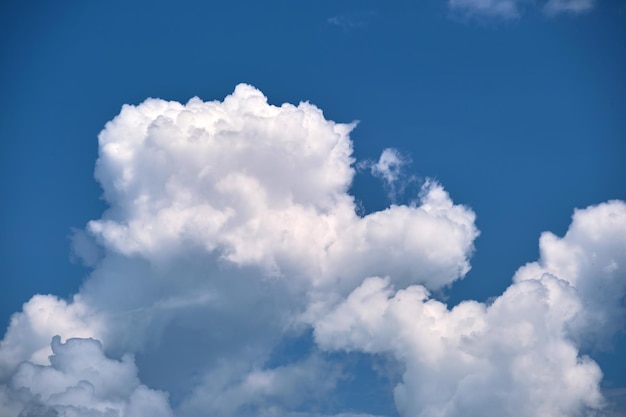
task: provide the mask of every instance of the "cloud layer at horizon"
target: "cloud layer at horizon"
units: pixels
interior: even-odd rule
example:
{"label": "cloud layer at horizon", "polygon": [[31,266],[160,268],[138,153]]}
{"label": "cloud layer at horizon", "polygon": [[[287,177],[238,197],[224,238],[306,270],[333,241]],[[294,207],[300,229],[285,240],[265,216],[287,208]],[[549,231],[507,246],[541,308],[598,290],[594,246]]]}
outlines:
{"label": "cloud layer at horizon", "polygon": [[[478,231],[472,209],[455,203],[440,184],[426,179],[414,202],[359,216],[349,189],[355,174],[350,132],[356,125],[326,121],[321,110],[310,104],[271,106],[260,91],[244,83],[222,101],[205,102],[195,98],[184,104],[150,98],[137,106],[126,105],[99,135],[100,150],[95,172],[110,208],[77,235],[75,252],[95,269],[71,301],[48,295],[35,295],[13,319],[0,345],[0,406],[16,417],[33,415],[106,416],[162,415],[291,416],[333,392],[344,371],[328,352],[342,351],[389,355],[404,367],[393,394],[400,415],[437,416],[485,415],[487,409],[503,416],[571,416],[602,408],[601,371],[595,362],[579,352],[593,340],[606,340],[624,324],[626,205],[616,200],[575,212],[569,231],[562,239],[546,232],[540,239],[541,259],[520,268],[508,290],[489,304],[466,301],[451,309],[429,295],[466,276]],[[305,356],[278,364],[269,363],[272,353],[282,340],[313,331],[316,346]],[[391,188],[405,160],[394,150],[385,150],[371,169]]]}

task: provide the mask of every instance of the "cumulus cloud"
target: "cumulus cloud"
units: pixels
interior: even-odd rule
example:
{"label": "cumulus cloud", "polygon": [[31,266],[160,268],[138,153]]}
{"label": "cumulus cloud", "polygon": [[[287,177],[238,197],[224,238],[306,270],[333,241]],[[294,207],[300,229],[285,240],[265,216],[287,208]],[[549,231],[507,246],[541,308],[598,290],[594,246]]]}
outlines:
{"label": "cumulus cloud", "polygon": [[[170,391],[192,416],[196,413],[194,392],[205,392],[204,401],[214,401],[225,393],[248,394],[252,403],[263,397],[294,396],[277,388],[299,362],[267,368],[263,365],[285,330],[302,329],[313,318],[357,287],[365,276],[388,273],[399,288],[416,282],[437,290],[466,275],[476,235],[473,211],[453,202],[439,183],[427,182],[413,205],[396,206],[362,217],[357,215],[353,197],[347,194],[354,174],[350,132],[356,125],[336,123],[325,119],[321,110],[310,104],[271,106],[263,94],[249,85],[240,85],[222,101],[203,102],[197,97],[184,104],[150,98],[138,106],[125,106],[99,135],[100,150],[95,172],[110,208],[97,220],[89,222],[85,233],[76,234],[77,254],[96,267],[72,302],[34,297],[10,325],[0,350],[8,377],[22,361],[47,355],[51,336],[98,338],[112,355],[137,352],[149,383]],[[259,381],[259,375],[274,386],[256,392],[245,381]],[[41,315],[49,321],[46,330],[33,331],[31,323]],[[249,402],[241,400],[243,405],[219,408],[223,416],[236,413]],[[92,240],[103,248],[103,254],[94,255]],[[215,377],[221,372],[229,373],[222,378]],[[68,314],[51,314],[56,309]]]}
{"label": "cumulus cloud", "polygon": [[4,383],[12,373],[17,365],[24,361],[30,361],[36,364],[44,364],[48,362],[48,356],[52,353],[50,349],[50,341],[53,336],[62,334],[63,338],[80,337],[101,337],[104,324],[94,313],[89,305],[84,302],[80,295],[75,296],[70,303],[51,295],[36,295],[24,304],[22,312],[17,313],[12,316],[9,327],[3,339],[0,343],[0,383]]}
{"label": "cumulus cloud", "polygon": [[132,357],[127,354],[119,360],[109,359],[103,353],[101,344],[93,339],[71,339],[62,344],[59,336],[54,336],[51,345],[52,354],[47,365],[38,365],[28,361],[22,362],[12,376],[10,384],[1,386],[0,404],[6,417],[35,417],[44,416],[91,417],[140,417],[148,415],[158,417],[173,417],[166,395],[162,392],[151,390],[140,384]]}
{"label": "cumulus cloud", "polygon": [[579,316],[575,324],[580,337],[588,343],[600,341],[606,342],[623,324],[626,317],[626,305],[623,298],[626,292],[626,204],[621,201],[611,201],[581,210],[576,210],[572,218],[572,223],[564,237],[560,238],[549,232],[542,233],[539,244],[541,258],[536,262],[530,263],[516,271],[514,282],[537,279],[546,274],[558,276],[572,286],[578,289],[580,302],[583,303],[585,314]]}
{"label": "cumulus cloud", "polygon": [[[330,349],[356,350],[371,353],[391,353],[405,364],[406,370],[394,393],[396,404],[401,415],[438,416],[485,415],[486,411],[502,416],[572,416],[587,407],[598,408],[603,404],[598,385],[602,374],[598,366],[590,358],[578,356],[577,348],[563,336],[565,323],[558,314],[565,310],[566,317],[576,312],[576,300],[555,277],[546,277],[541,281],[528,282],[511,287],[490,306],[470,301],[464,302],[450,310],[442,303],[428,297],[428,293],[421,285],[395,291],[384,278],[369,278],[329,315],[316,324],[316,339],[321,346]],[[559,297],[566,298],[567,306],[555,305],[556,311],[551,311],[550,300]]]}
{"label": "cumulus cloud", "polygon": [[[491,305],[468,301],[451,309],[429,296],[465,277],[478,233],[472,209],[454,202],[441,184],[427,179],[409,205],[397,205],[363,216],[358,215],[354,199],[348,192],[355,174],[350,133],[356,124],[327,121],[321,110],[310,103],[271,105],[259,90],[243,84],[222,101],[205,102],[195,97],[185,104],[151,98],[136,106],[126,105],[100,134],[96,174],[109,209],[74,235],[75,253],[95,269],[72,299],[35,295],[13,319],[0,345],[0,403],[14,415],[75,415],[93,416],[172,415],[166,391],[175,414],[182,417],[204,416],[208,412],[222,416],[313,416],[319,410],[311,405],[331,395],[343,370],[328,351],[348,350],[393,356],[406,367],[394,396],[401,415],[485,415],[485,406],[503,415],[569,415],[601,407],[603,399],[598,390],[601,373],[594,361],[580,354],[579,347],[596,323],[606,323],[607,334],[618,328],[619,293],[623,294],[622,234],[623,203],[613,202],[577,212],[565,238],[541,237],[542,258],[519,271],[512,286]],[[317,346],[281,362],[269,360],[285,335],[297,337],[313,329]],[[406,157],[387,149],[370,169],[390,185],[398,182]],[[588,312],[603,302],[603,307],[595,315]],[[110,387],[111,377],[120,381],[116,389]],[[579,265],[566,262],[575,256]]]}
{"label": "cumulus cloud", "polygon": [[[347,192],[354,174],[351,143],[348,134],[355,124],[338,124],[325,120],[321,111],[310,104],[270,106],[259,90],[242,84],[223,102],[204,102],[193,98],[187,105],[151,99],[136,107],[125,106],[120,115],[106,126],[100,137],[101,150],[95,173],[112,208],[99,220],[90,222],[88,229],[109,251],[129,257],[138,256],[156,264],[190,250],[212,253],[230,264],[263,268],[265,273],[317,287],[336,284],[338,278],[352,288],[365,272],[375,267],[392,268],[395,277],[427,282],[434,287],[446,285],[463,276],[468,268],[467,259],[477,232],[473,224],[474,214],[465,207],[453,204],[441,186],[431,183],[423,189],[422,206],[398,206],[361,218],[356,215],[353,198]],[[446,269],[446,273],[436,277],[418,272],[432,265],[438,270]],[[372,260],[364,264],[353,261],[355,257]],[[428,250],[410,250],[427,244]],[[400,244],[410,249],[398,250]]]}
{"label": "cumulus cloud", "polygon": [[626,203],[614,201],[575,212],[569,231],[560,239],[548,232],[540,239],[541,259],[537,262],[526,265],[516,273],[513,284],[490,304],[466,301],[451,309],[431,297],[425,287],[417,285],[396,291],[387,278],[369,278],[326,316],[315,323],[315,337],[321,347],[331,350],[363,351],[369,353],[390,353],[405,364],[406,369],[394,393],[397,407],[402,415],[435,416],[478,416],[487,413],[502,416],[564,416],[582,415],[587,410],[600,410],[604,404],[599,385],[603,373],[592,359],[580,354],[580,337],[600,332],[611,334],[624,324],[624,299],[626,280]]}

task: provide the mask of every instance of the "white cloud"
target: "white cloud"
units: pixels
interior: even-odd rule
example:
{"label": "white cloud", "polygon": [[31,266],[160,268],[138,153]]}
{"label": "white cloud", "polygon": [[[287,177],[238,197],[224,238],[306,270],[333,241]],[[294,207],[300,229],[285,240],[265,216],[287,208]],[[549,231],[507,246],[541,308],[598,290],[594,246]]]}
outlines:
{"label": "white cloud", "polygon": [[397,149],[387,148],[383,150],[377,162],[369,161],[362,161],[357,166],[362,169],[364,168],[369,169],[372,175],[382,180],[387,191],[391,201],[395,203],[400,195],[404,193],[406,186],[417,179],[412,176],[408,176],[403,172],[403,168],[410,163],[410,158],[401,154]]}
{"label": "white cloud", "polygon": [[23,305],[23,311],[13,315],[8,329],[3,339],[0,343],[0,383],[6,382],[7,378],[11,375],[17,365],[23,361],[30,361],[37,364],[44,364],[48,362],[48,357],[51,353],[50,344],[52,337],[58,334],[62,334],[64,339],[74,337],[100,337],[103,330],[103,323],[93,312],[90,306],[84,303],[79,295],[75,296],[70,303],[51,295],[36,295]]}
{"label": "white cloud", "polygon": [[[310,104],[271,106],[263,94],[249,85],[239,85],[232,94],[222,101],[204,102],[195,97],[186,104],[150,99],[137,106],[127,106],[102,130],[96,173],[110,207],[99,220],[92,221],[78,241],[77,254],[96,266],[72,303],[35,298],[27,305],[37,305],[36,313],[22,312],[7,331],[0,353],[7,376],[37,352],[45,357],[51,336],[99,338],[109,354],[138,353],[140,362],[147,367],[145,383],[172,391],[192,415],[195,392],[204,392],[202,399],[216,405],[225,394],[240,395],[241,406],[220,407],[221,416],[238,412],[263,397],[265,409],[273,409],[269,401],[289,413],[278,397],[294,397],[279,387],[296,365],[266,369],[264,364],[285,330],[304,329],[307,322],[359,286],[364,276],[389,273],[400,288],[417,282],[436,290],[463,277],[469,269],[469,259],[477,233],[472,210],[454,203],[440,185],[428,181],[414,206],[393,206],[360,218],[348,190],[354,174],[350,133],[355,124],[341,124],[326,120],[319,109]],[[250,375],[263,375],[270,383],[265,391],[253,392],[245,382]],[[47,330],[30,331],[31,317],[46,316]],[[95,256],[88,239],[94,239],[104,250],[104,256]],[[203,381],[211,381],[210,390]]]}
{"label": "white cloud", "polygon": [[623,323],[626,316],[626,307],[622,299],[626,293],[626,203],[619,201],[612,201],[582,210],[576,210],[572,218],[572,223],[564,237],[560,238],[548,232],[542,234],[539,242],[540,252],[540,259],[521,268],[517,271],[514,278],[515,282],[538,278],[542,275],[548,273],[559,277],[578,289],[580,298],[584,306],[585,314],[580,316],[575,324],[580,335],[586,343],[601,341],[606,342]]}
{"label": "white cloud", "polygon": [[9,384],[0,387],[0,403],[5,417],[44,416],[88,417],[141,417],[149,415],[156,417],[173,417],[166,395],[162,392],[151,390],[140,384],[132,357],[127,355],[119,361],[104,357],[101,344],[94,339],[71,339],[63,344],[58,336],[52,339],[52,354],[47,365],[37,365],[27,361],[20,364],[12,376]]}
{"label": "white cloud", "polygon": [[391,185],[399,179],[402,167],[406,165],[409,162],[407,158],[401,155],[398,150],[392,148],[388,148],[383,150],[379,159],[379,161],[371,166],[372,174],[381,178],[389,185]]}
{"label": "white cloud", "polygon": [[547,232],[540,240],[541,259],[518,270],[512,285],[490,305],[466,301],[449,310],[443,303],[430,298],[427,290],[421,285],[395,291],[388,278],[370,278],[326,316],[314,324],[316,340],[322,348],[333,350],[354,350],[369,353],[391,353],[406,366],[402,383],[395,388],[396,405],[402,415],[436,416],[478,416],[487,414],[503,416],[564,416],[583,415],[585,410],[601,409],[604,403],[600,390],[601,370],[593,360],[579,353],[579,341],[585,337],[610,334],[624,326],[623,298],[626,290],[626,203],[615,201],[576,211],[567,234],[560,239]]}
{"label": "white cloud", "polygon": [[[337,124],[324,119],[320,110],[310,104],[271,106],[260,92],[249,86],[241,85],[223,102],[203,102],[193,98],[187,105],[150,99],[138,107],[125,106],[120,115],[106,126],[100,137],[101,150],[96,172],[111,208],[100,220],[90,222],[89,229],[110,252],[142,257],[156,264],[190,250],[214,254],[235,265],[261,267],[269,274],[303,281],[312,286],[335,285],[336,279],[357,280],[371,267],[392,268],[399,280],[425,267],[446,268],[446,273],[434,278],[430,274],[410,279],[423,280],[433,287],[443,286],[461,277],[468,269],[466,260],[477,232],[473,224],[474,214],[467,208],[453,204],[439,185],[429,184],[424,190],[425,207],[394,206],[385,211],[361,218],[356,215],[353,198],[346,193],[353,177],[351,145],[348,135],[354,125]],[[373,261],[364,266],[352,260],[365,256]],[[427,233],[406,233],[413,228],[423,228]],[[359,283],[348,282],[352,288]]]}
{"label": "white cloud", "polygon": [[[356,125],[331,122],[312,104],[272,106],[256,88],[243,84],[222,101],[204,102],[195,97],[186,104],[150,99],[137,106],[126,106],[101,132],[96,174],[110,208],[76,237],[76,254],[95,267],[77,295],[67,302],[52,296],[35,296],[13,318],[0,347],[0,404],[15,415],[52,415],[81,407],[83,415],[105,415],[107,407],[124,417],[132,412],[154,415],[143,407],[153,406],[167,415],[166,390],[179,417],[202,415],[208,410],[220,416],[296,416],[308,402],[332,392],[341,367],[318,352],[277,364],[268,362],[273,350],[287,334],[298,335],[314,326],[317,343],[327,350],[348,349],[392,354],[407,365],[402,384],[395,389],[396,402],[402,415],[458,415],[458,408],[482,416],[488,403],[503,416],[513,407],[523,415],[573,415],[586,407],[599,407],[601,399],[597,389],[601,374],[594,362],[579,355],[577,345],[594,320],[609,319],[618,307],[607,307],[603,316],[586,315],[591,306],[607,301],[624,287],[621,273],[620,234],[611,234],[620,203],[611,203],[577,213],[571,230],[562,240],[542,238],[542,259],[519,272],[515,283],[490,306],[468,301],[450,310],[427,295],[465,277],[477,232],[473,210],[455,203],[441,185],[427,179],[414,203],[359,216],[349,190],[354,174],[350,131]],[[598,254],[581,258],[602,261],[587,272],[584,261],[574,275],[559,259],[570,259],[574,244]],[[388,150],[377,163],[376,173],[394,183],[403,158]],[[121,379],[117,395],[106,389],[109,374]],[[585,284],[590,273],[605,274],[597,288]],[[69,342],[54,341],[54,361],[47,360],[53,335]],[[83,374],[85,360],[94,363],[95,374]]]}
{"label": "white cloud", "polygon": [[[573,288],[553,277],[546,276],[540,281],[527,281],[512,286],[490,306],[468,301],[450,310],[443,304],[428,297],[427,291],[419,285],[395,292],[386,279],[374,278],[367,280],[330,314],[316,324],[316,339],[323,348],[361,351],[369,353],[391,353],[405,364],[404,380],[395,389],[395,401],[401,415],[438,416],[478,416],[490,413],[501,416],[573,416],[587,408],[599,408],[603,404],[598,385],[602,375],[598,366],[589,358],[579,356],[576,346],[564,336],[568,317],[578,311]],[[566,302],[551,307],[550,300],[562,297]]]}

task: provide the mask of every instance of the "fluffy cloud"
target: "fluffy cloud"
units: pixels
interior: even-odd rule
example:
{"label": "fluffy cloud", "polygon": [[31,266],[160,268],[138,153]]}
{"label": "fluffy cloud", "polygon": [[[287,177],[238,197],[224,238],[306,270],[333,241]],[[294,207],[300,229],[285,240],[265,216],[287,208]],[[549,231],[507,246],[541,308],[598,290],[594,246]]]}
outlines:
{"label": "fluffy cloud", "polygon": [[14,314],[4,338],[0,343],[0,383],[4,383],[21,361],[30,361],[37,364],[44,364],[48,362],[48,357],[51,353],[50,342],[53,336],[62,334],[64,338],[77,337],[101,337],[103,328],[103,324],[93,312],[90,306],[86,305],[79,295],[75,296],[72,302],[68,303],[51,295],[36,295],[24,305],[22,312]]}
{"label": "fluffy cloud", "polygon": [[[148,385],[169,390],[184,414],[197,415],[208,400],[221,415],[234,415],[252,406],[273,410],[270,401],[287,413],[294,404],[282,402],[277,397],[298,397],[287,390],[302,367],[313,367],[314,357],[271,367],[264,365],[285,331],[297,332],[360,285],[364,276],[389,274],[400,288],[417,282],[437,290],[465,276],[477,234],[472,210],[454,203],[439,184],[427,181],[413,205],[395,206],[362,217],[357,215],[354,199],[348,192],[354,173],[350,133],[355,124],[340,124],[325,119],[321,110],[310,104],[271,106],[263,94],[249,85],[240,85],[222,101],[205,102],[195,98],[184,104],[150,98],[138,106],[126,106],[101,132],[96,174],[110,208],[75,238],[76,253],[95,269],[71,303],[53,298],[33,298],[11,324],[0,351],[8,381],[21,361],[48,354],[50,337],[95,337],[102,341],[106,352],[115,356],[136,352]],[[47,330],[32,331],[30,322],[45,315]],[[332,384],[333,366],[319,366],[327,371],[312,372]],[[224,405],[216,398],[238,398]],[[100,255],[93,242],[103,248]]]}
{"label": "fluffy cloud", "polygon": [[[491,305],[467,301],[451,309],[428,295],[465,277],[477,232],[473,210],[455,203],[440,184],[427,179],[411,203],[360,216],[348,191],[355,173],[349,134],[355,125],[327,121],[320,109],[308,103],[271,105],[259,90],[243,84],[222,101],[204,102],[196,97],[185,104],[150,98],[138,106],[127,105],[101,132],[96,174],[110,209],[74,236],[75,252],[94,268],[77,295],[67,302],[52,296],[35,296],[13,318],[0,347],[0,404],[14,415],[122,416],[171,414],[166,392],[177,416],[304,416],[334,391],[343,368],[326,351],[347,350],[392,355],[406,367],[394,396],[401,415],[484,415],[487,405],[499,415],[572,415],[603,403],[597,387],[602,374],[595,363],[578,352],[594,323],[606,323],[607,335],[620,324],[614,319],[623,290],[623,203],[613,202],[576,213],[571,230],[562,240],[545,234],[541,241],[542,258],[519,271],[512,286]],[[276,362],[271,355],[286,337],[298,337],[314,328],[316,344],[299,356]],[[392,185],[404,159],[387,149],[371,170]],[[588,313],[602,303],[596,315]]]}
{"label": "fluffy cloud", "polygon": [[126,355],[119,361],[108,358],[103,354],[101,343],[92,339],[71,339],[62,344],[58,335],[52,339],[52,353],[48,365],[37,365],[27,361],[20,364],[11,379],[10,384],[0,387],[0,403],[5,417],[37,417],[42,416],[91,417],[140,417],[148,415],[158,417],[173,417],[165,393],[152,390],[140,384],[132,357]]}
{"label": "fluffy cloud", "polygon": [[[109,251],[159,262],[192,249],[216,254],[222,259],[238,266],[262,267],[266,274],[302,281],[312,286],[336,285],[335,281],[359,279],[377,265],[405,277],[433,263],[437,270],[446,269],[446,273],[435,277],[426,273],[414,279],[427,281],[431,287],[444,286],[463,276],[469,267],[466,260],[477,232],[473,224],[474,216],[470,209],[454,205],[439,185],[429,184],[423,190],[423,206],[392,206],[388,210],[361,218],[356,215],[353,198],[347,193],[353,174],[349,133],[355,124],[338,124],[325,120],[321,111],[310,104],[270,106],[259,90],[242,84],[223,102],[204,102],[193,98],[187,105],[151,99],[136,107],[125,106],[119,116],[109,123],[100,136],[101,154],[95,171],[111,207],[101,220],[90,222],[88,229]],[[429,259],[414,259],[426,251],[431,252]],[[372,260],[364,264],[353,261],[355,257]],[[412,251],[427,244],[429,249]],[[398,251],[400,244],[410,250]]]}
{"label": "fluffy cloud", "polygon": [[582,210],[576,210],[573,216],[571,225],[564,237],[560,238],[548,232],[542,234],[539,242],[540,252],[540,259],[521,268],[515,273],[514,282],[537,279],[546,274],[552,274],[561,278],[577,289],[585,314],[578,317],[575,325],[580,338],[587,343],[598,341],[606,342],[623,323],[626,316],[626,307],[624,300],[626,289],[626,204],[621,201],[612,201]]}
{"label": "fluffy cloud", "polygon": [[401,415],[432,416],[478,416],[487,413],[502,416],[581,416],[584,410],[601,409],[604,403],[598,387],[602,374],[596,363],[579,352],[579,339],[598,333],[610,334],[623,325],[626,278],[626,203],[615,201],[576,211],[568,233],[560,239],[549,233],[543,234],[540,241],[541,259],[522,268],[516,274],[513,284],[490,304],[466,301],[451,309],[431,297],[422,285],[395,291],[388,278],[369,278],[326,316],[315,323],[316,341],[325,349],[392,354],[407,367],[400,383],[395,390],[396,403]]}
{"label": "fluffy cloud", "polygon": [[[316,339],[321,346],[330,349],[356,350],[371,353],[389,353],[405,363],[406,371],[394,392],[396,404],[401,415],[432,416],[484,416],[487,410],[501,416],[573,416],[586,407],[601,407],[602,401],[598,384],[602,374],[597,365],[588,358],[579,356],[576,347],[564,337],[566,318],[576,313],[577,303],[571,289],[554,277],[545,277],[540,281],[530,281],[512,286],[490,306],[475,302],[464,302],[450,310],[441,302],[428,298],[428,292],[419,285],[395,292],[389,285],[388,280],[377,278],[367,280],[330,314],[316,324]],[[565,305],[549,302],[555,299],[565,298]]]}

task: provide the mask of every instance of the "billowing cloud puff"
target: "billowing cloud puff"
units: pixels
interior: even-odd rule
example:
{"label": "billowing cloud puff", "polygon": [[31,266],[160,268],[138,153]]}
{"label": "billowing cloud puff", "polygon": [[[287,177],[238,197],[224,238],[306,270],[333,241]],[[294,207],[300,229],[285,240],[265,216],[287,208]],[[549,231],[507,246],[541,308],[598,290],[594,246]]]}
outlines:
{"label": "billowing cloud puff", "polygon": [[37,295],[24,304],[22,312],[14,314],[4,338],[0,343],[0,383],[6,382],[16,365],[24,361],[30,361],[37,364],[44,364],[48,362],[48,357],[51,353],[50,346],[50,341],[54,335],[62,334],[64,338],[77,337],[101,337],[103,328],[103,324],[93,312],[89,306],[85,304],[79,295],[75,296],[72,302],[68,303],[51,295]]}
{"label": "billowing cloud puff", "polygon": [[[127,105],[101,132],[96,175],[110,209],[75,235],[75,253],[95,268],[70,302],[51,296],[35,296],[13,318],[0,347],[0,403],[14,415],[93,416],[172,415],[165,391],[177,416],[322,416],[313,404],[329,397],[343,376],[341,365],[327,352],[343,350],[392,355],[406,367],[394,395],[401,415],[442,416],[485,415],[485,407],[501,416],[571,415],[603,405],[598,385],[602,375],[596,363],[578,352],[592,321],[609,320],[619,308],[617,293],[624,291],[620,252],[623,203],[614,202],[577,212],[571,229],[563,239],[541,237],[542,258],[519,271],[512,286],[490,305],[467,301],[451,309],[428,295],[465,277],[477,232],[473,210],[455,203],[440,184],[427,179],[411,202],[361,216],[349,191],[354,174],[350,133],[355,125],[327,121],[320,109],[308,103],[271,105],[259,90],[243,84],[222,101],[205,102],[195,97],[185,104],[150,98],[138,106]],[[294,357],[273,358],[276,348],[287,338],[306,338],[313,329],[314,341]],[[388,150],[375,165],[374,174],[393,181],[403,160]],[[563,260],[582,252],[578,269]],[[597,303],[606,303],[601,315],[587,314]]]}
{"label": "billowing cloud puff", "polygon": [[92,339],[71,339],[62,344],[58,335],[52,339],[52,354],[47,365],[37,365],[27,361],[20,364],[14,374],[9,385],[0,387],[0,406],[5,417],[57,417],[141,417],[145,416],[164,417],[173,417],[166,395],[162,392],[151,390],[140,384],[132,357],[126,355],[119,361],[108,358],[103,354],[101,343]]}
{"label": "billowing cloud puff", "polygon": [[[195,98],[184,104],[150,98],[138,106],[126,106],[101,132],[96,174],[110,208],[75,238],[77,256],[89,254],[87,262],[95,267],[73,302],[55,301],[71,311],[71,321],[34,297],[9,328],[0,353],[8,379],[22,360],[31,360],[35,351],[46,357],[51,336],[99,338],[108,352],[117,356],[134,351],[149,385],[169,390],[187,415],[202,415],[207,400],[220,415],[235,415],[252,403],[269,410],[268,398],[285,408],[293,403],[277,401],[277,396],[298,397],[285,391],[302,366],[312,368],[313,358],[266,368],[264,364],[284,332],[298,332],[361,284],[364,276],[389,274],[398,287],[419,283],[436,290],[466,275],[475,237],[474,213],[466,207],[454,204],[442,186],[427,180],[412,205],[393,205],[382,211],[359,217],[353,197],[348,192],[354,173],[350,133],[355,124],[339,124],[325,119],[321,110],[310,104],[271,106],[263,94],[249,85],[240,85],[222,101],[205,102]],[[28,305],[42,305],[37,314],[48,317],[48,330],[31,335]],[[319,366],[325,379],[331,387],[338,374],[331,365]],[[85,321],[98,326],[82,333],[66,323]],[[215,399],[236,396],[240,404],[223,404]],[[90,238],[105,250],[99,260]],[[299,384],[319,388],[321,384]],[[19,355],[10,352],[18,345]]]}
{"label": "billowing cloud puff", "polygon": [[[311,104],[271,106],[260,91],[242,84],[222,102],[193,99],[186,104],[150,99],[138,106],[124,106],[120,115],[108,124],[100,136],[100,154],[95,171],[110,207],[100,220],[89,222],[88,231],[108,252],[80,293],[105,316],[111,336],[104,344],[122,350],[139,350],[163,337],[183,337],[179,330],[167,332],[168,323],[183,320],[176,328],[189,327],[189,345],[198,345],[196,334],[220,334],[204,339],[216,357],[274,335],[303,313],[314,314],[330,300],[344,295],[360,284],[364,276],[389,273],[400,287],[418,282],[434,289],[450,284],[470,270],[468,260],[477,233],[472,210],[454,203],[440,185],[429,181],[423,187],[418,205],[396,206],[362,217],[357,215],[353,197],[347,193],[354,174],[351,142],[348,135],[354,124],[339,124],[326,120],[320,110]],[[263,306],[253,316],[244,306]],[[197,324],[199,315],[210,317]]]}
{"label": "billowing cloud puff", "polygon": [[[401,279],[406,276],[437,288],[464,276],[468,269],[467,256],[477,233],[473,224],[474,214],[466,208],[454,205],[439,185],[429,184],[423,191],[423,206],[392,206],[388,210],[361,218],[356,215],[353,199],[347,192],[352,180],[352,149],[348,134],[354,126],[326,121],[319,109],[310,104],[271,106],[257,89],[240,84],[233,94],[221,102],[203,102],[196,98],[185,104],[151,99],[136,107],[126,106],[100,135],[100,153],[96,173],[111,207],[101,220],[89,222],[89,229],[109,251],[159,262],[191,248],[214,254],[238,266],[260,266],[270,275],[306,281],[306,285],[323,286],[344,279],[349,286],[373,268],[381,267]],[[421,273],[424,267],[446,272],[441,274]],[[356,257],[371,262],[353,262]]]}
{"label": "billowing cloud puff", "polygon": [[[542,280],[513,285],[490,306],[470,301],[464,302],[450,310],[442,303],[428,297],[428,292],[419,285],[395,292],[389,285],[388,280],[377,278],[367,280],[330,314],[316,324],[316,340],[324,348],[362,351],[370,353],[390,353],[403,362],[406,368],[401,382],[395,389],[395,402],[402,416],[481,416],[487,412],[502,416],[571,416],[587,407],[601,407],[602,401],[598,384],[602,374],[597,365],[588,358],[578,356],[577,348],[564,337],[566,318],[577,312],[578,303],[567,284],[553,277],[546,277]],[[565,302],[549,304],[555,299]]]}
{"label": "billowing cloud puff", "polygon": [[605,341],[612,336],[617,329],[623,325],[626,314],[624,299],[626,292],[626,203],[619,201],[611,201],[581,210],[576,210],[573,216],[571,225],[564,237],[560,238],[549,232],[542,233],[539,244],[540,259],[521,268],[515,273],[514,282],[520,282],[539,278],[545,274],[551,274],[559,277],[578,289],[579,298],[584,305],[584,314],[579,315],[576,325],[581,337],[586,338],[587,344],[593,340]]}
{"label": "billowing cloud puff", "polygon": [[386,278],[369,278],[326,316],[315,324],[316,341],[325,349],[392,354],[407,367],[400,383],[395,390],[395,400],[401,415],[429,416],[478,416],[488,414],[503,416],[581,416],[584,410],[601,409],[604,403],[598,387],[602,374],[596,363],[580,353],[578,342],[581,336],[595,334],[597,329],[611,334],[623,325],[626,278],[626,203],[615,201],[577,211],[566,235],[560,239],[549,233],[543,234],[540,241],[541,259],[520,269],[513,284],[490,304],[466,301],[449,310],[443,303],[430,298],[424,286],[413,286],[396,291]]}

